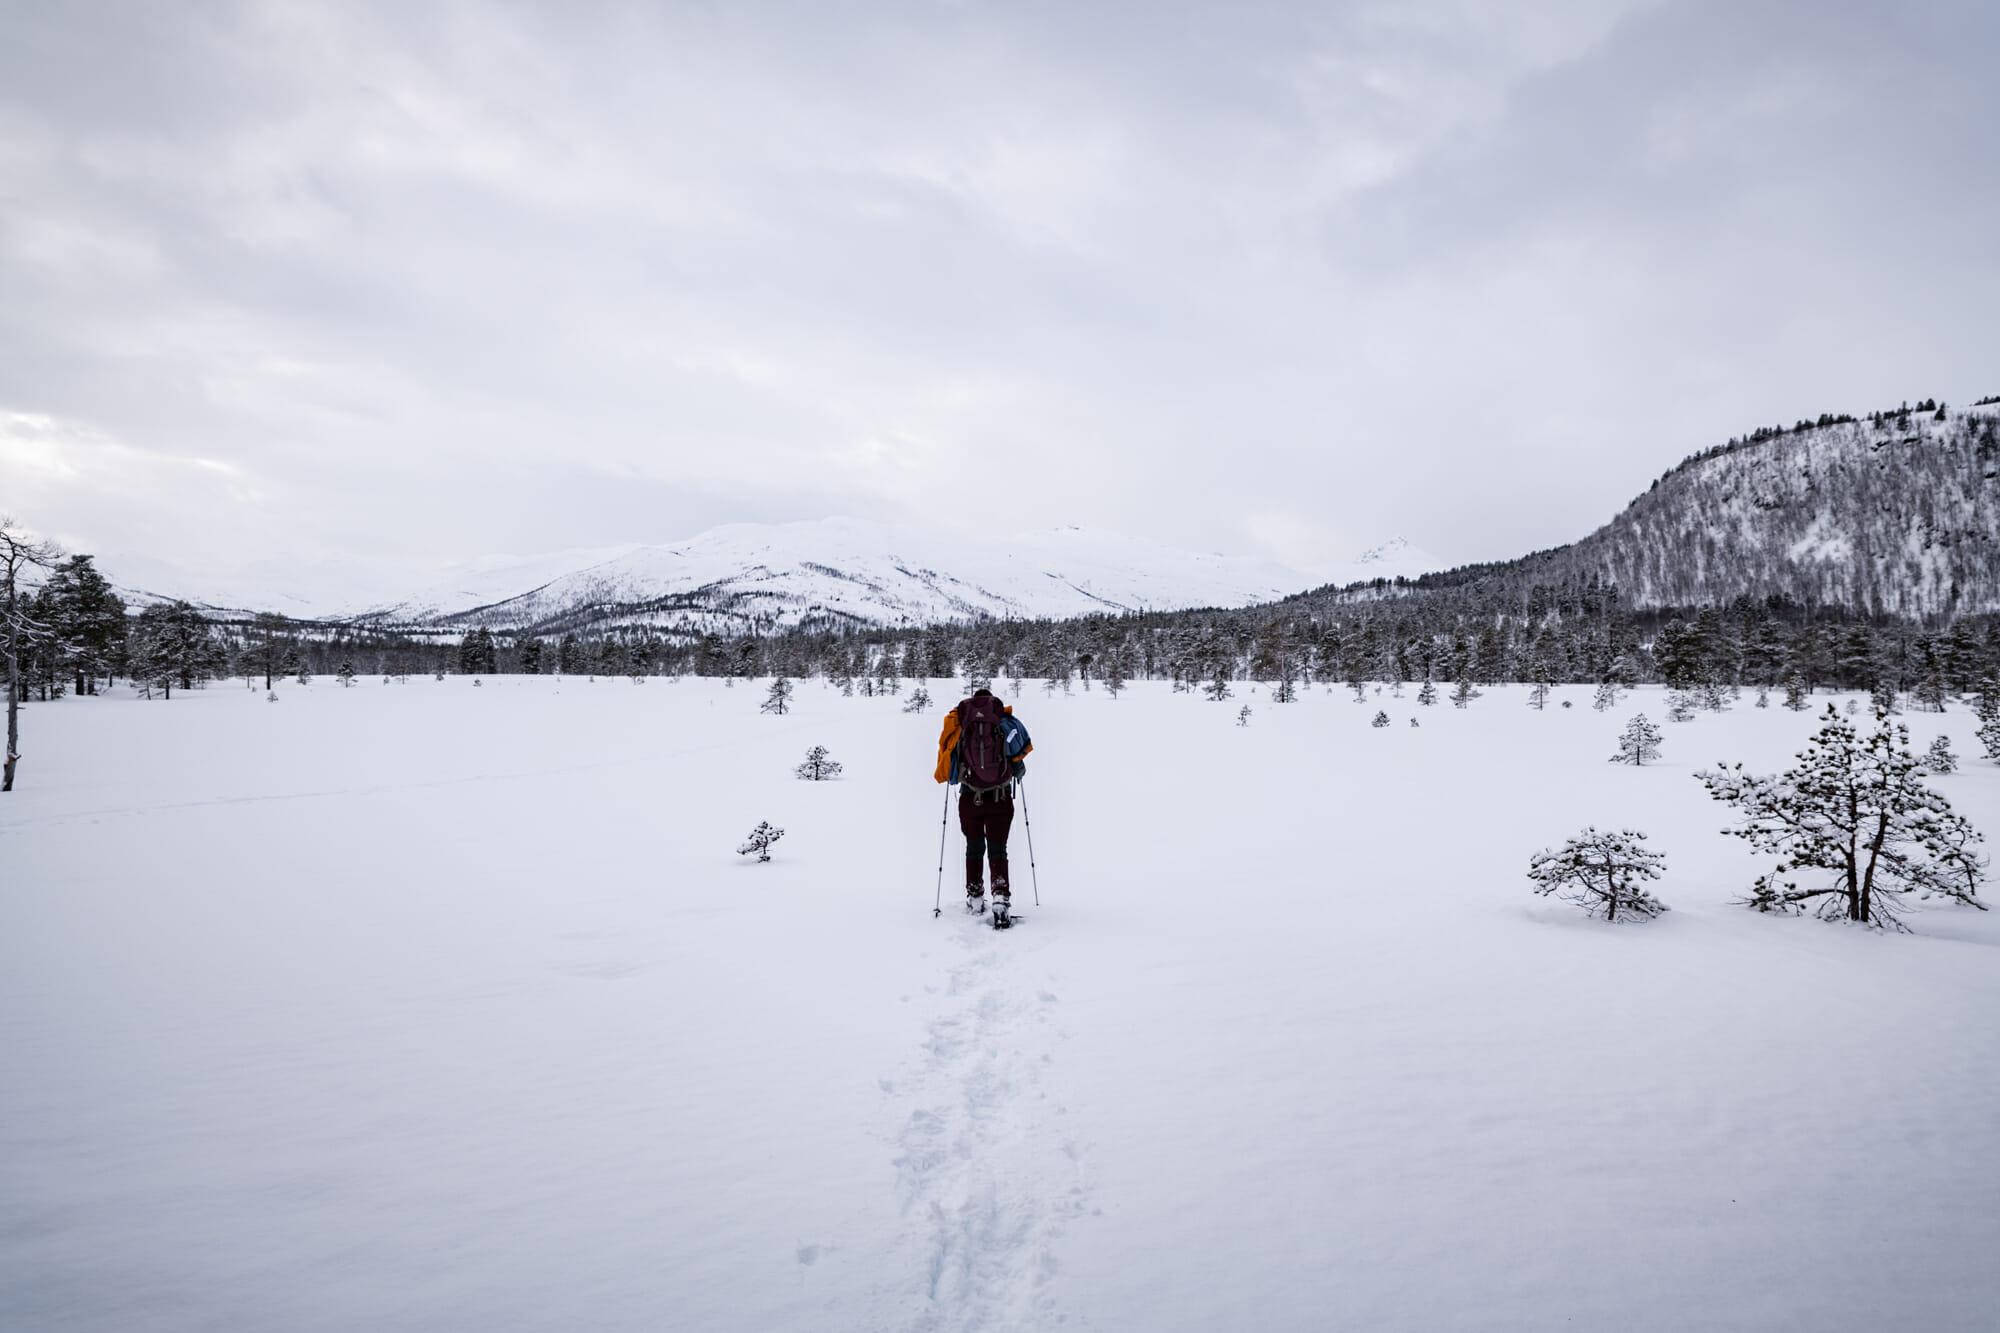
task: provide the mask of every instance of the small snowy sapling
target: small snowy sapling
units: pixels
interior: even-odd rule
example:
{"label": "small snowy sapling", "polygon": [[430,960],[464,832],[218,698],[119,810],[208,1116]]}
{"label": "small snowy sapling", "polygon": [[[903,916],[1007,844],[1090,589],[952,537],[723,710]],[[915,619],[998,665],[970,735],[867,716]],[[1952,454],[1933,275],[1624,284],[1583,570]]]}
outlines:
{"label": "small snowy sapling", "polygon": [[760,712],[783,716],[788,712],[789,702],[794,692],[793,683],[788,679],[781,676],[774,680],[769,688],[766,699],[760,706]]}
{"label": "small snowy sapling", "polygon": [[794,770],[799,779],[817,781],[828,780],[839,775],[843,765],[830,759],[827,747],[816,745],[809,750],[803,763]]}
{"label": "small snowy sapling", "polygon": [[1955,772],[1957,768],[1957,756],[1951,751],[1947,736],[1938,735],[1922,760],[1924,770],[1934,775],[1947,775]]}
{"label": "small snowy sapling", "polygon": [[1467,708],[1471,700],[1481,697],[1482,693],[1474,687],[1469,677],[1461,676],[1456,683],[1450,697],[1455,707],[1462,709]]}
{"label": "small snowy sapling", "polygon": [[928,710],[931,705],[931,699],[926,688],[919,686],[912,694],[901,710],[906,713],[918,713]]}
{"label": "small snowy sapling", "polygon": [[[1743,823],[1724,831],[1784,860],[1755,882],[1745,904],[1761,912],[1794,913],[1812,909],[1820,916],[1900,930],[1904,896],[1947,899],[1985,910],[1975,895],[1987,862],[1975,850],[1982,836],[1921,778],[1921,761],[1910,752],[1907,728],[1878,712],[1874,732],[1864,739],[1834,705],[1828,704],[1819,729],[1792,769],[1772,777],[1745,774],[1740,764],[1697,774],[1713,798],[1738,807]],[[1831,872],[1825,881],[1803,885],[1780,877],[1794,870]]]}
{"label": "small snowy sapling", "polygon": [[1248,727],[1252,713],[1252,709],[1248,704],[1244,704],[1241,708],[1237,717],[1237,725],[1240,727]]}
{"label": "small snowy sapling", "polygon": [[1670,721],[1678,723],[1692,721],[1695,698],[1691,692],[1683,690],[1669,691],[1667,698],[1668,706],[1667,715]]}
{"label": "small snowy sapling", "polygon": [[1662,738],[1660,731],[1641,713],[1634,717],[1620,736],[1618,753],[1613,755],[1609,761],[1641,766],[1648,761],[1656,761],[1659,756],[1659,745]]}
{"label": "small snowy sapling", "polygon": [[1422,706],[1434,706],[1437,700],[1437,692],[1433,681],[1427,677],[1422,684],[1417,696],[1417,703]]}
{"label": "small snowy sapling", "polygon": [[1556,894],[1583,907],[1587,914],[1616,921],[1621,911],[1628,917],[1650,918],[1670,910],[1644,887],[1643,881],[1660,878],[1665,857],[1642,846],[1646,835],[1637,831],[1600,832],[1592,826],[1579,836],[1570,838],[1559,851],[1543,850],[1532,855],[1528,877],[1535,882],[1537,895]]}
{"label": "small snowy sapling", "polygon": [[1377,728],[1383,728],[1390,725],[1390,719],[1386,711],[1378,710],[1371,722],[1371,726]]}
{"label": "small snowy sapling", "polygon": [[355,671],[352,663],[344,661],[337,670],[337,675],[343,688],[351,688],[355,682]]}
{"label": "small snowy sapling", "polygon": [[784,835],[784,830],[773,826],[767,821],[762,821],[749,833],[744,844],[737,849],[739,855],[750,855],[754,853],[759,863],[771,861],[769,849],[775,842]]}
{"label": "small snowy sapling", "polygon": [[1599,684],[1593,697],[1592,706],[1596,711],[1606,711],[1617,705],[1620,687],[1614,682],[1608,680]]}

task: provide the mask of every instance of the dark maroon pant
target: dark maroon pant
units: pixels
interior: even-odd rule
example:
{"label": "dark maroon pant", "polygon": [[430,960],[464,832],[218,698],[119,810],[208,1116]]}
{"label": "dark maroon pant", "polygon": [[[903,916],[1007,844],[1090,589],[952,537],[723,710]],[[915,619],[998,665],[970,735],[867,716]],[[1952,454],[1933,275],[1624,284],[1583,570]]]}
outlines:
{"label": "dark maroon pant", "polygon": [[1006,842],[1015,810],[1011,796],[976,803],[971,792],[962,792],[958,806],[961,828],[966,838],[967,887],[983,884],[982,860],[991,861],[994,889],[999,892],[1008,888]]}

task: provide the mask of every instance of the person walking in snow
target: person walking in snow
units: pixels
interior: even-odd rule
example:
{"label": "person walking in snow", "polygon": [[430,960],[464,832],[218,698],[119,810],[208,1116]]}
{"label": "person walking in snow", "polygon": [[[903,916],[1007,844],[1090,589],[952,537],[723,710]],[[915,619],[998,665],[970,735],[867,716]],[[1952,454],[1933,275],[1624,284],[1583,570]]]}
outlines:
{"label": "person walking in snow", "polygon": [[1026,727],[990,689],[978,688],[945,716],[939,742],[935,781],[959,785],[958,817],[966,840],[966,905],[969,913],[983,913],[987,903],[983,861],[990,863],[993,906],[996,923],[1008,921],[1011,899],[1005,842],[1014,816],[1014,782],[1025,774],[1025,757],[1033,748]]}

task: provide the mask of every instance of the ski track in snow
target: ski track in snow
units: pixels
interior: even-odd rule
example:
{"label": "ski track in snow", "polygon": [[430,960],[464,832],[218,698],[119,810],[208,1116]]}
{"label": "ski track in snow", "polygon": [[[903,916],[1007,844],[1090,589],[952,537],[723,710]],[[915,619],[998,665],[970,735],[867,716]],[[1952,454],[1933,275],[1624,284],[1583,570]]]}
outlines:
{"label": "ski track in snow", "polygon": [[1048,1085],[1064,1033],[1059,1021],[1060,998],[1048,978],[1035,982],[1033,922],[1002,936],[980,920],[963,922],[951,947],[965,952],[935,992],[940,1003],[929,1023],[914,1074],[881,1084],[886,1094],[910,1109],[897,1137],[897,1182],[912,1261],[916,1311],[904,1326],[915,1332],[1042,1327],[1063,1323],[1048,1285],[1059,1270],[1056,1248],[1069,1222],[1088,1211],[1087,1155],[1067,1124],[1067,1111]]}

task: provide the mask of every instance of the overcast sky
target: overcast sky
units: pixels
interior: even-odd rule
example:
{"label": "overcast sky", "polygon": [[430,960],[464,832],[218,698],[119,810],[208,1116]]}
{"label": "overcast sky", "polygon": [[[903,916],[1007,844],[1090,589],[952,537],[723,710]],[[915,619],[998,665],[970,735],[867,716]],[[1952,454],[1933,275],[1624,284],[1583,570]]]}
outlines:
{"label": "overcast sky", "polygon": [[348,553],[403,562],[685,537],[715,524],[857,514],[1003,532],[1072,523],[1314,567],[1398,534],[1450,561],[1503,558],[1586,534],[1682,456],[1754,425],[1935,395],[1956,402],[2000,391],[2000,4],[1719,3],[1157,4],[49,3],[0,0],[0,509],[80,550],[145,553],[205,570]]}

